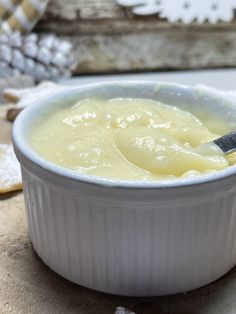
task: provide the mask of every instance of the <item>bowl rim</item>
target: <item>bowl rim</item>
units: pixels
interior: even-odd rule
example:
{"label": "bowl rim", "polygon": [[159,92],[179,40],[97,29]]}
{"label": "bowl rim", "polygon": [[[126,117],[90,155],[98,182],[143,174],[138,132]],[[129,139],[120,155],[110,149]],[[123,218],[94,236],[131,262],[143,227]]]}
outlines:
{"label": "bowl rim", "polygon": [[56,175],[62,178],[94,185],[99,185],[109,187],[127,188],[156,189],[176,188],[186,186],[193,186],[200,185],[225,179],[236,174],[236,165],[231,166],[211,174],[204,174],[197,177],[190,178],[164,179],[166,180],[145,181],[125,180],[109,178],[75,172],[75,171],[65,168],[48,161],[41,156],[31,147],[23,133],[25,123],[31,116],[36,111],[37,107],[45,103],[70,96],[74,92],[78,92],[96,87],[138,85],[170,86],[184,88],[203,92],[207,95],[212,95],[212,93],[219,98],[224,98],[224,92],[201,86],[189,86],[185,85],[160,81],[127,80],[122,80],[120,81],[105,81],[97,83],[87,84],[80,86],[72,86],[69,89],[61,91],[53,91],[52,94],[33,101],[31,105],[23,110],[18,116],[14,122],[12,131],[13,145],[16,155],[20,163],[25,159],[36,165],[40,168],[45,170],[52,175]]}

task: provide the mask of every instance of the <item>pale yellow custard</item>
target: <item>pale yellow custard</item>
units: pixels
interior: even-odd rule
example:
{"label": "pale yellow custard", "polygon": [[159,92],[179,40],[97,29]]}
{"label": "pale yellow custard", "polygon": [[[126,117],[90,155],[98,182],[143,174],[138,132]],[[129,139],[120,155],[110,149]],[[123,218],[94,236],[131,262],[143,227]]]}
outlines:
{"label": "pale yellow custard", "polygon": [[44,158],[56,164],[80,173],[125,180],[155,180],[194,176],[218,171],[229,166],[229,161],[215,145],[207,149],[195,149],[201,144],[209,142],[221,135],[210,132],[206,126],[191,113],[181,110],[174,106],[170,106],[154,101],[146,99],[121,99],[100,100],[86,99],[73,106],[56,109],[43,118],[33,129],[30,136],[30,142],[33,148]]}

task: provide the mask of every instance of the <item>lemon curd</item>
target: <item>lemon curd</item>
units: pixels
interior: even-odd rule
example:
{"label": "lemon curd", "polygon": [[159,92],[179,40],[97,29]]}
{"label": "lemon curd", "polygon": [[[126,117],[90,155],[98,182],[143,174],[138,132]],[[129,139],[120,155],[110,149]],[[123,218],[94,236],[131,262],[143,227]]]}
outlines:
{"label": "lemon curd", "polygon": [[[34,150],[44,158],[51,162],[79,173],[124,180],[146,180],[144,181],[196,176],[221,170],[229,166],[230,160],[226,158],[216,145],[212,145],[206,148],[199,149],[199,145],[212,141],[221,135],[213,133],[208,129],[206,124],[189,112],[180,109],[175,106],[171,106],[147,99],[133,99],[118,98],[107,100],[86,99],[73,106],[56,109],[43,118],[33,129],[30,135],[30,143]],[[222,130],[224,129],[222,120]],[[217,121],[219,130],[219,122]]]}

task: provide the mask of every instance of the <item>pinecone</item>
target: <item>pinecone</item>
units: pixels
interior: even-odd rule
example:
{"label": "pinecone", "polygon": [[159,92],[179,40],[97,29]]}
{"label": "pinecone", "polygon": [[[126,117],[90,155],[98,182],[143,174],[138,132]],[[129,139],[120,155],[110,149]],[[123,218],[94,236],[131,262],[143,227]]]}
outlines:
{"label": "pinecone", "polygon": [[41,37],[34,33],[27,35],[23,35],[18,32],[6,34],[0,34],[0,77],[5,78],[10,76],[26,74],[29,75],[37,82],[44,80],[56,80],[59,78],[71,76],[71,72],[73,68],[74,60],[72,53],[72,45],[67,41],[62,40],[53,35],[49,35]]}

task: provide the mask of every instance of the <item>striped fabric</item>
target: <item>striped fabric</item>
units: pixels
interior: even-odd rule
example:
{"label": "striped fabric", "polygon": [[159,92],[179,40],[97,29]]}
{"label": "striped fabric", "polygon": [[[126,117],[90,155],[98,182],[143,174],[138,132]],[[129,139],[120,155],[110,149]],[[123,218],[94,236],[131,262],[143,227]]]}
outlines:
{"label": "striped fabric", "polygon": [[0,0],[0,31],[7,32],[11,32],[17,30],[21,32],[27,32],[31,31],[34,26],[43,14],[45,11],[48,1],[49,0]]}

